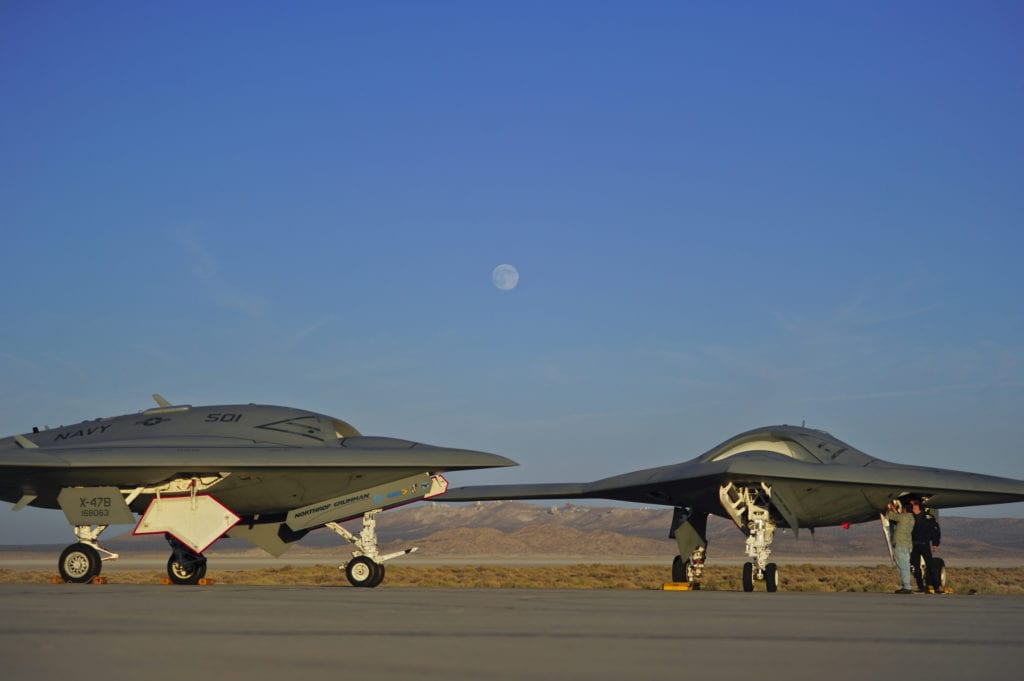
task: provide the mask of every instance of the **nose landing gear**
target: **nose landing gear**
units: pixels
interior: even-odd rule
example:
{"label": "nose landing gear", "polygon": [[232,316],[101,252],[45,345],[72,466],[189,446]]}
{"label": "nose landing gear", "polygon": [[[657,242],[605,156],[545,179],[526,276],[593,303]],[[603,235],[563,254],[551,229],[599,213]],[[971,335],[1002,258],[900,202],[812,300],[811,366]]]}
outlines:
{"label": "nose landing gear", "polygon": [[378,548],[375,515],[384,509],[376,509],[364,513],[362,528],[358,537],[354,535],[338,523],[334,522],[326,523],[326,527],[338,534],[356,547],[351,560],[338,568],[344,571],[351,586],[372,588],[378,586],[385,577],[385,561],[412,553],[418,549],[414,547],[389,554],[381,555]]}
{"label": "nose landing gear", "polygon": [[779,573],[777,564],[769,561],[771,546],[777,525],[770,512],[772,497],[771,487],[764,483],[757,487],[738,486],[732,483],[728,483],[720,488],[719,495],[722,505],[736,524],[747,536],[745,548],[746,555],[753,560],[744,563],[742,579],[743,591],[752,592],[756,581],[764,581],[767,592],[777,592],[779,585]]}

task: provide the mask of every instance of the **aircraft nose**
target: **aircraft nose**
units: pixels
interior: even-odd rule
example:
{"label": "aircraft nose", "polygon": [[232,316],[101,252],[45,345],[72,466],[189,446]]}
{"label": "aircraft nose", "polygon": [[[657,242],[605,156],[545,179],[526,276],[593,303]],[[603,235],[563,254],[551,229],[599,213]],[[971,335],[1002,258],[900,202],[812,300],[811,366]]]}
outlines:
{"label": "aircraft nose", "polygon": [[439,453],[443,452],[447,456],[463,461],[466,468],[490,468],[519,466],[517,462],[501,455],[483,451],[445,448],[428,445],[418,445],[418,447],[428,448]]}
{"label": "aircraft nose", "polygon": [[401,441],[411,445],[410,450],[427,458],[442,457],[454,461],[462,462],[460,467],[471,468],[484,468],[518,466],[518,463],[506,457],[493,453],[475,450],[452,448],[409,441]]}

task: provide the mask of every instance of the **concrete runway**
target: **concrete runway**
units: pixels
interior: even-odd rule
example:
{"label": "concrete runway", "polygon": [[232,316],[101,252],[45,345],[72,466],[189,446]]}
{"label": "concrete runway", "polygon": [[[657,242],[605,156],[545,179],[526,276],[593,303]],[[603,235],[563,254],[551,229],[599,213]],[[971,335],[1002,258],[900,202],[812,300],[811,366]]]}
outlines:
{"label": "concrete runway", "polygon": [[0,664],[5,678],[51,678],[176,679],[194,674],[251,681],[286,678],[417,679],[649,679],[694,677],[802,680],[882,678],[908,674],[925,679],[1005,678],[1024,665],[1024,597],[857,594],[529,590],[231,586],[185,587],[110,585],[0,585]]}

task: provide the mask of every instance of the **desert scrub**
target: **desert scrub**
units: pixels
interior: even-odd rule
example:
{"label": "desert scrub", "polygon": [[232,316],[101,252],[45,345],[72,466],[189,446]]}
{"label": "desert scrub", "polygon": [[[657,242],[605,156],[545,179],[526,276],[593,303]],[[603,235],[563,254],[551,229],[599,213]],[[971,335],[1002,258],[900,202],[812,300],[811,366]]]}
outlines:
{"label": "desert scrub", "polygon": [[[669,578],[669,570],[663,566],[637,566],[594,564],[547,566],[424,566],[389,564],[385,581],[380,588],[484,588],[525,589],[532,588],[646,590],[659,589]],[[898,575],[892,566],[858,567],[812,565],[786,565],[780,567],[781,591],[802,592],[864,592],[887,593],[898,587]],[[335,565],[289,566],[254,570],[210,571],[207,576],[219,585],[272,586],[328,586],[349,587],[344,575]],[[1024,594],[1024,567],[1003,568],[959,567],[947,569],[948,584],[956,594]],[[706,567],[702,587],[708,591],[741,591],[740,566],[719,566]],[[110,584],[161,584],[166,574],[159,570],[129,571],[109,570],[104,573]],[[49,583],[56,571],[0,569],[0,583]]]}

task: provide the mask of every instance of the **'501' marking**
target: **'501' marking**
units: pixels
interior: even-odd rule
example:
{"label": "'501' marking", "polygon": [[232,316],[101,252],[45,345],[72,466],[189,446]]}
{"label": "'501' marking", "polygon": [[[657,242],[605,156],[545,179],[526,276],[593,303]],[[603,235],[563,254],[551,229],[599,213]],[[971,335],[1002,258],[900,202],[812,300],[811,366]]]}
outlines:
{"label": "'501' marking", "polygon": [[205,422],[210,423],[216,423],[214,422],[225,423],[238,422],[242,419],[242,414],[234,413],[211,413],[206,415]]}

